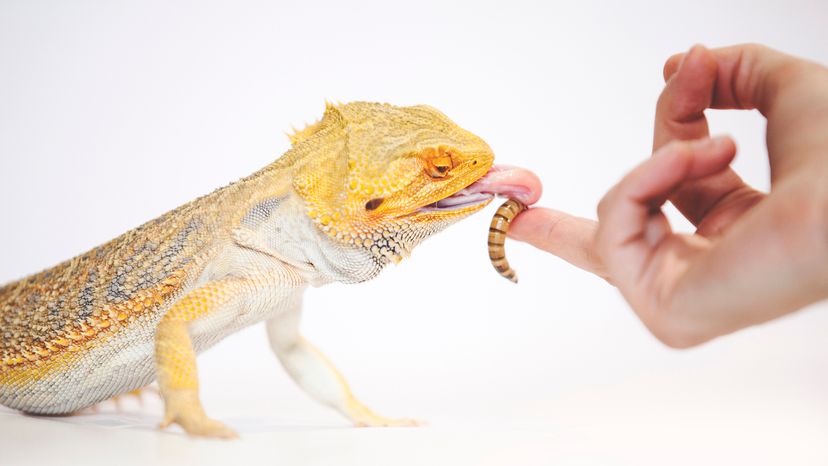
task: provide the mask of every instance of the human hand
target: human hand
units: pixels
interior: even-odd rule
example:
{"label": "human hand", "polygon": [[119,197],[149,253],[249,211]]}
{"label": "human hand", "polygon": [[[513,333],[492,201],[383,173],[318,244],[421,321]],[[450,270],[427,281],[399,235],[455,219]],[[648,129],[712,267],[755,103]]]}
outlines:
{"label": "human hand", "polygon": [[[670,58],[663,67],[666,84],[657,104],[653,157],[639,165],[607,193],[598,205],[598,222],[543,208],[532,208],[514,219],[508,235],[529,243],[604,278],[617,287],[647,328],[659,339],[670,347],[689,347],[748,326],[771,320],[828,297],[828,69],[756,44],[710,50],[700,46]],[[766,195],[745,184],[729,166],[737,149],[728,137],[711,138],[703,111],[707,108],[728,109],[758,109],[767,119],[767,143],[771,174],[772,191]],[[668,199],[698,228],[693,235],[674,233],[660,208]]]}

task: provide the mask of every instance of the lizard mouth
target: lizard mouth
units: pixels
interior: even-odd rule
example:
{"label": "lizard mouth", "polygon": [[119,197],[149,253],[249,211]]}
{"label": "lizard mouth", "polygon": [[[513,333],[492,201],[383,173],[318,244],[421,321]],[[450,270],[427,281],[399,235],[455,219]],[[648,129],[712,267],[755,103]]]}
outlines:
{"label": "lizard mouth", "polygon": [[478,193],[460,194],[469,188],[466,188],[453,195],[422,207],[418,210],[422,212],[441,212],[454,211],[476,206],[479,204],[487,203],[495,197],[494,194],[480,192]]}
{"label": "lizard mouth", "polygon": [[420,212],[450,212],[484,206],[497,196],[519,200],[528,206],[538,201],[541,194],[541,182],[535,174],[528,170],[516,167],[501,165],[494,165],[485,175],[469,185],[449,196],[420,208]]}

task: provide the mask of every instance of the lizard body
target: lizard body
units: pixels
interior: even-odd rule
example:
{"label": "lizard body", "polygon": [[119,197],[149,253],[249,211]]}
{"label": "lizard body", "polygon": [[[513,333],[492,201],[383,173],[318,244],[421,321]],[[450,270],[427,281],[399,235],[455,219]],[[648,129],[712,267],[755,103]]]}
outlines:
{"label": "lizard body", "polygon": [[206,416],[199,401],[195,356],[230,333],[265,320],[271,346],[288,373],[307,393],[361,425],[409,424],[379,417],[355,399],[333,364],[300,335],[301,296],[306,288],[336,281],[354,284],[375,277],[387,263],[398,261],[426,237],[489,204],[493,194],[465,189],[488,172],[494,156],[484,141],[461,128],[430,106],[396,107],[387,104],[355,103],[327,107],[322,120],[292,135],[292,147],[283,156],[255,174],[184,205],[72,260],[0,288],[0,404],[37,414],[67,414],[158,380],[165,407],[164,425],[179,423],[189,434],[222,437],[235,435],[227,426]]}

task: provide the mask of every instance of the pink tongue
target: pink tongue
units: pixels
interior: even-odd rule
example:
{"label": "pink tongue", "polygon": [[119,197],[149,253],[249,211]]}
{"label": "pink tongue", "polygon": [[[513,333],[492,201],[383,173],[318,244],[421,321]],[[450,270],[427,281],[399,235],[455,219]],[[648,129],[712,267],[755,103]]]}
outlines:
{"label": "pink tongue", "polygon": [[494,165],[486,175],[470,186],[464,189],[462,193],[489,193],[508,198],[519,200],[528,206],[538,201],[542,192],[542,186],[538,177],[530,171],[522,168],[503,165]]}

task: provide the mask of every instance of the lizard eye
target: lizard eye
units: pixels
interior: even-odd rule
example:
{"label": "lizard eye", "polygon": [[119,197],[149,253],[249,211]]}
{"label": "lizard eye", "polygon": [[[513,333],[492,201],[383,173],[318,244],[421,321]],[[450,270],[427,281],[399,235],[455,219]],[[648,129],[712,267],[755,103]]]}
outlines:
{"label": "lizard eye", "polygon": [[365,208],[367,211],[371,211],[376,209],[381,205],[384,200],[383,198],[377,198],[370,200],[365,204]]}
{"label": "lizard eye", "polygon": [[433,178],[442,178],[446,176],[448,172],[453,166],[453,164],[450,155],[446,156],[438,157],[431,160],[429,165],[428,174]]}

